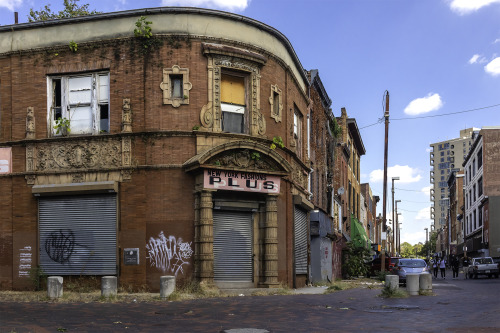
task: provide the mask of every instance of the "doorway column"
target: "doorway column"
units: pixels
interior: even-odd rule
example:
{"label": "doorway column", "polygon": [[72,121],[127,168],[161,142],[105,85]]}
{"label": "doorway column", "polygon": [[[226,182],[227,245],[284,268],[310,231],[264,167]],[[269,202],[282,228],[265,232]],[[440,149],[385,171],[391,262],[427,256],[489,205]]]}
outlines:
{"label": "doorway column", "polygon": [[196,274],[200,282],[213,283],[214,272],[213,269],[214,256],[213,251],[213,211],[212,190],[202,190],[199,194],[199,199],[197,200],[198,212],[196,215],[195,228],[195,268]]}
{"label": "doorway column", "polygon": [[266,219],[265,223],[264,256],[264,286],[269,288],[278,286],[278,233],[277,210],[277,195],[268,194],[266,198]]}

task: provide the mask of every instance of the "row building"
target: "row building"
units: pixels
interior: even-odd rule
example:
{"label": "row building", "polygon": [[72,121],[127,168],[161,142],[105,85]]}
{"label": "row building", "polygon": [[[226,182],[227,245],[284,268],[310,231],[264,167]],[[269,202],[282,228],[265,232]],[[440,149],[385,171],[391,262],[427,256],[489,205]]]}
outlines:
{"label": "row building", "polygon": [[[331,101],[316,70],[305,71],[288,39],[276,29],[247,17],[206,9],[162,7],[0,27],[0,250],[0,289],[29,289],[31,272],[40,266],[47,275],[76,276],[117,275],[121,287],[158,289],[161,275],[175,275],[179,284],[194,280],[214,284],[222,288],[275,287],[282,284],[297,288],[311,282],[341,277],[341,248],[350,240],[353,223],[359,223],[361,206],[360,159],[365,151],[355,120],[342,111],[340,118],[332,116]],[[143,32],[151,28],[152,37]]]}

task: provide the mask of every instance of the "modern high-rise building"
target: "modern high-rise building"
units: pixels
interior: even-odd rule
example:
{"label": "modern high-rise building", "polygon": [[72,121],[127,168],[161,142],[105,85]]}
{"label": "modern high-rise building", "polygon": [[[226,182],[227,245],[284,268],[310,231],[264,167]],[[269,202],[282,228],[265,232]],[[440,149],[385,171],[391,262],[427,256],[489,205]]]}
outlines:
{"label": "modern high-rise building", "polygon": [[440,142],[430,144],[430,164],[431,168],[430,175],[430,182],[431,184],[430,199],[432,203],[430,214],[430,218],[433,219],[435,231],[445,226],[447,210],[449,206],[449,195],[447,181],[449,175],[452,170],[456,171],[460,170],[473,142],[472,133],[480,130],[477,128],[468,128],[460,131],[460,137]]}

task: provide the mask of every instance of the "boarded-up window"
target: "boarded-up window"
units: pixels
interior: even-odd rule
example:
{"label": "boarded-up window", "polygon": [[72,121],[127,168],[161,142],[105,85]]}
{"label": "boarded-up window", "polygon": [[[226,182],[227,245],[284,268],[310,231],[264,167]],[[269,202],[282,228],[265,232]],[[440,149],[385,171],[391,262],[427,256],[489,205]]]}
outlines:
{"label": "boarded-up window", "polygon": [[245,78],[241,76],[222,74],[221,89],[221,99],[222,121],[222,130],[225,132],[244,133],[244,124],[246,100],[245,91]]}

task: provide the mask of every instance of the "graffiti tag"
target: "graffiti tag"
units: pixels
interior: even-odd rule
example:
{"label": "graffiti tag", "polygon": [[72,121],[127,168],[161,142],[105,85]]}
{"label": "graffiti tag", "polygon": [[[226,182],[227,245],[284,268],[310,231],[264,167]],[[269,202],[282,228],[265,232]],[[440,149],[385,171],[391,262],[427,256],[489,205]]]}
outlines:
{"label": "graffiti tag", "polygon": [[191,248],[191,243],[183,242],[181,237],[177,239],[173,236],[169,236],[167,240],[162,230],[157,238],[151,237],[146,247],[148,251],[147,259],[150,259],[151,265],[159,269],[164,273],[169,272],[174,273],[176,277],[179,271],[184,275],[183,266],[185,265],[189,265],[188,259],[192,256],[193,252]]}
{"label": "graffiti tag", "polygon": [[63,264],[69,261],[74,250],[75,246],[75,237],[72,231],[68,229],[64,230],[60,229],[57,231],[52,232],[46,239],[45,242],[45,250],[50,259],[56,262]]}

